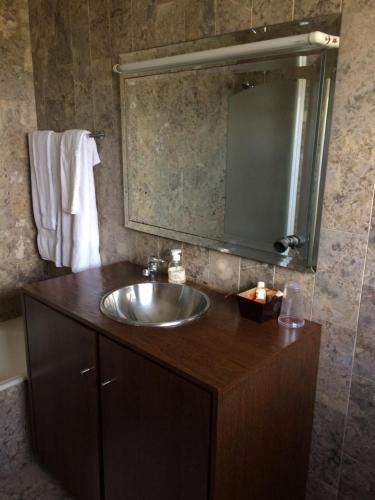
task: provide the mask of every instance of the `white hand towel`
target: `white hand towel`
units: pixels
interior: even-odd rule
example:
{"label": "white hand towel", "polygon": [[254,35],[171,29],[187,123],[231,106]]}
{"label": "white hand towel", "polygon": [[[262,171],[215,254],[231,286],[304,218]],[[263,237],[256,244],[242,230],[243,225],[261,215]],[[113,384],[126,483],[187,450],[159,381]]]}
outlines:
{"label": "white hand towel", "polygon": [[82,168],[82,163],[80,156],[82,153],[83,142],[90,132],[83,130],[70,130],[63,133],[61,143],[61,154],[60,158],[61,164],[62,210],[70,214],[78,214],[80,207],[80,196]]}
{"label": "white hand towel", "polygon": [[55,235],[55,248],[54,255],[52,260],[55,262],[56,267],[62,267],[62,219],[63,213],[61,209],[61,194],[60,171],[60,150],[62,133],[53,133],[51,137],[51,160],[54,182],[57,204],[57,219]]}
{"label": "white hand towel", "polygon": [[41,227],[52,230],[56,229],[57,213],[57,207],[51,159],[52,152],[51,149],[51,139],[53,132],[49,131],[34,131],[29,134],[29,148],[31,168],[34,174],[34,187],[32,195],[35,197],[38,205],[41,219]]}
{"label": "white hand towel", "polygon": [[99,232],[93,169],[100,161],[96,146],[95,140],[89,137],[89,131],[81,130],[70,130],[62,134],[60,163],[62,212],[62,265],[71,267],[73,272],[77,272],[102,265],[99,250]]}

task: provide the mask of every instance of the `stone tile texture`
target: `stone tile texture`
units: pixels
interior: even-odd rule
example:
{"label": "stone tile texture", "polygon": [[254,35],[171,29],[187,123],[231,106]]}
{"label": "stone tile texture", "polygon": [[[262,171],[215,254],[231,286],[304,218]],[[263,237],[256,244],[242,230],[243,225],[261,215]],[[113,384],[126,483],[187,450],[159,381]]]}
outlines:
{"label": "stone tile texture", "polygon": [[345,414],[338,411],[319,401],[316,401],[315,408],[313,429],[310,458],[310,474],[312,478],[318,479],[335,490],[337,490],[340,477],[341,458],[345,426]]}
{"label": "stone tile texture", "polygon": [[324,200],[323,221],[324,227],[337,230],[342,230],[367,235],[370,223],[375,177],[375,150],[373,146],[375,141],[375,128],[362,129],[358,130],[338,129],[334,127],[332,131]]}
{"label": "stone tile texture", "polygon": [[67,492],[63,490],[62,486],[54,479],[33,460],[24,464],[12,472],[6,473],[0,472],[0,496],[1,500],[75,500]]}
{"label": "stone tile texture", "polygon": [[345,232],[324,229],[321,234],[318,264],[318,270],[316,274],[313,308],[313,319],[319,321],[326,320],[351,329],[356,329],[358,318],[367,245],[367,237]]}
{"label": "stone tile texture", "polygon": [[352,372],[356,331],[345,328],[326,321],[322,324],[321,348],[316,396],[318,401],[333,409],[345,414],[347,410]]}
{"label": "stone tile texture", "polygon": [[0,391],[0,474],[8,473],[31,460],[29,437],[28,421],[26,408],[27,404],[26,383],[21,383]]}
{"label": "stone tile texture", "polygon": [[44,277],[44,266],[37,253],[29,187],[29,166],[26,133],[36,128],[36,115],[28,7],[27,0],[8,0],[0,3],[0,174],[0,307],[0,322],[20,314],[20,301],[17,291],[19,285],[33,279],[40,279]]}
{"label": "stone tile texture", "polygon": [[337,500],[337,489],[332,487],[323,481],[318,477],[316,477],[312,474],[310,474],[307,485],[306,494],[306,500]]}
{"label": "stone tile texture", "polygon": [[293,17],[293,7],[294,3],[293,0],[253,0],[253,13],[252,22],[254,26],[259,26],[275,24],[291,21]]}
{"label": "stone tile texture", "polygon": [[375,441],[375,381],[370,381],[362,377],[353,376],[345,439],[345,452],[364,467],[375,470],[375,449],[373,445]]}
{"label": "stone tile texture", "polygon": [[247,29],[253,26],[252,19],[252,0],[217,0],[216,13],[216,32],[221,33],[230,32]]}
{"label": "stone tile texture", "polygon": [[371,221],[371,225],[370,229],[368,246],[366,258],[365,274],[364,279],[364,285],[375,287],[375,210],[373,207],[373,212]]}
{"label": "stone tile texture", "polygon": [[214,289],[219,291],[233,293],[238,291],[239,287],[240,263],[240,257],[225,254],[210,250],[209,253],[209,270],[208,285]]}
{"label": "stone tile texture", "polygon": [[203,284],[207,284],[209,279],[209,250],[203,247],[201,247],[184,243],[183,246],[183,260],[186,271],[187,279],[199,283]]}
{"label": "stone tile texture", "polygon": [[188,0],[185,5],[185,19],[186,39],[189,40],[197,39],[215,34],[215,0]]}
{"label": "stone tile texture", "polygon": [[375,478],[373,472],[373,468],[365,467],[354,459],[346,455],[344,455],[343,459],[340,485],[338,497],[338,500],[373,500],[375,497]]}
{"label": "stone tile texture", "polygon": [[271,288],[274,286],[274,282],[275,266],[268,264],[255,261],[251,260],[252,259],[241,258],[240,273],[240,282],[239,287],[240,291],[244,291],[252,287],[256,286],[258,281],[264,281],[266,286]]}
{"label": "stone tile texture", "polygon": [[375,382],[375,329],[374,324],[375,296],[375,287],[364,286],[362,293],[361,303],[358,326],[358,331],[353,372],[357,375],[365,377]]}
{"label": "stone tile texture", "polygon": [[342,4],[342,0],[295,0],[294,5],[294,19],[296,20],[308,18],[322,15],[326,15],[331,14],[340,13]]}
{"label": "stone tile texture", "polygon": [[30,435],[28,426],[27,397],[27,386],[25,381],[0,391],[0,500],[75,500],[64,491],[59,483],[52,478],[37,463],[31,452],[30,445]]}

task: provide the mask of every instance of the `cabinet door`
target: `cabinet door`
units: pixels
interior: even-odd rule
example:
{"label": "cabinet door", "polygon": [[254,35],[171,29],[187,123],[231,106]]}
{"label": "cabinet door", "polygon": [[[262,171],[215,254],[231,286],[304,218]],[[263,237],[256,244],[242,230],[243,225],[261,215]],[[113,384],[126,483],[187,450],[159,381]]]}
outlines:
{"label": "cabinet door", "polygon": [[153,362],[105,338],[100,338],[102,418],[103,443],[104,483],[106,500],[208,500],[208,481],[211,407],[211,397],[209,393]]}
{"label": "cabinet door", "polygon": [[100,477],[98,431],[99,427],[97,381],[97,338],[94,332],[35,300],[25,296],[25,309],[29,363],[29,372],[32,394],[32,413],[34,442],[39,459],[62,483],[78,500],[98,500],[100,496]]}

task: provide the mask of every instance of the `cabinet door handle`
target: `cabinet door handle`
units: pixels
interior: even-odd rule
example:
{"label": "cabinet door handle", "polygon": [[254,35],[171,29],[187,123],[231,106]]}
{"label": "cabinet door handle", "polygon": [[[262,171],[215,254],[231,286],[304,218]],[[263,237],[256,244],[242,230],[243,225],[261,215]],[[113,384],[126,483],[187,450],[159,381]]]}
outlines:
{"label": "cabinet door handle", "polygon": [[80,374],[83,375],[84,375],[94,370],[95,370],[95,366],[91,367],[90,367],[80,370]]}
{"label": "cabinet door handle", "polygon": [[113,379],[108,379],[102,382],[101,381],[101,386],[104,387],[116,381],[116,378],[111,378]]}

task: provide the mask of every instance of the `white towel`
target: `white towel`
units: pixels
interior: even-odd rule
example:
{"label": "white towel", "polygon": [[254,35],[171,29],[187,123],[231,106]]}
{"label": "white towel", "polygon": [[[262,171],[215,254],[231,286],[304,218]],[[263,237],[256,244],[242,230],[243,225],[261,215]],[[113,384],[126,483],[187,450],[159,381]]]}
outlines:
{"label": "white towel", "polygon": [[63,133],[61,145],[60,163],[61,162],[62,210],[70,214],[75,214],[79,213],[80,205],[80,194],[81,184],[83,172],[83,159],[86,143],[90,144],[93,142],[87,140],[89,132],[84,130],[70,130]]}
{"label": "white towel", "polygon": [[36,131],[29,133],[29,146],[31,167],[34,174],[35,189],[33,191],[33,196],[37,197],[37,201],[41,218],[41,225],[46,229],[56,229],[57,212],[57,208],[54,183],[51,160],[52,149],[51,140],[53,131]]}
{"label": "white towel", "polygon": [[70,130],[62,134],[60,160],[62,215],[61,231],[62,235],[62,265],[71,267],[73,272],[78,272],[101,265],[99,249],[99,233],[93,167],[100,163],[95,140],[89,137],[89,131],[83,130]]}
{"label": "white towel", "polygon": [[55,262],[56,267],[63,267],[62,256],[62,221],[61,198],[60,166],[60,157],[62,133],[54,133],[51,137],[51,159],[52,169],[54,176],[54,183],[57,202],[57,220],[55,234],[55,252],[52,260]]}
{"label": "white towel", "polygon": [[50,131],[41,131],[39,132],[31,132],[28,137],[29,139],[29,151],[31,171],[32,197],[33,210],[35,222],[37,229],[37,243],[39,252],[42,259],[56,261],[56,230],[59,194],[57,188],[59,182],[57,164],[51,160],[59,152],[55,148],[53,139],[54,133]]}

